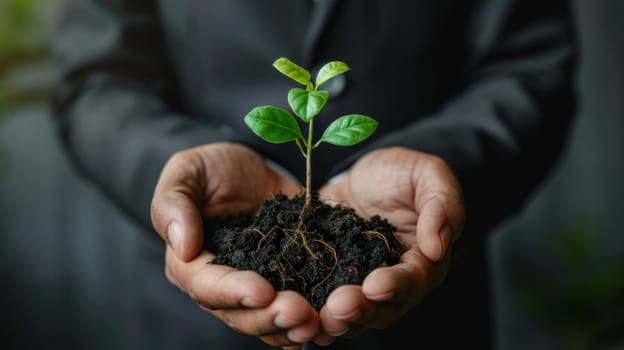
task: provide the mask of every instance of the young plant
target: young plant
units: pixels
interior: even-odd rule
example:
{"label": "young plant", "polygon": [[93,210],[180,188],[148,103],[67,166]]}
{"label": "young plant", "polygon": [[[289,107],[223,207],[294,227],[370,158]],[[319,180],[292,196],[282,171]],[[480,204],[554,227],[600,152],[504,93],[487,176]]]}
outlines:
{"label": "young plant", "polygon": [[305,87],[305,89],[299,88],[292,88],[288,94],[288,102],[295,115],[308,125],[307,136],[302,133],[299,123],[290,112],[275,106],[260,106],[253,109],[245,116],[244,120],[248,127],[257,135],[268,142],[278,144],[294,141],[306,161],[305,210],[311,210],[311,184],[312,168],[311,164],[312,152],[323,142],[341,146],[349,146],[354,145],[368,138],[375,130],[378,124],[373,118],[359,114],[350,114],[339,117],[330,124],[319,139],[314,143],[314,118],[321,112],[329,97],[329,92],[325,90],[318,90],[320,86],[333,78],[351,70],[344,62],[334,61],[325,64],[319,71],[314,82],[311,81],[311,73],[306,69],[285,58],[279,58],[272,64],[278,71]]}

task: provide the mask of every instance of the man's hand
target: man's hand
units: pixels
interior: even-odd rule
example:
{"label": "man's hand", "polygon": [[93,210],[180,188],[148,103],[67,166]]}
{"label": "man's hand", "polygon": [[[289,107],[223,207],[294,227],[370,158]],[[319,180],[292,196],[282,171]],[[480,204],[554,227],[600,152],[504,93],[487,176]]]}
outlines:
{"label": "man's hand", "polygon": [[394,266],[376,269],[368,275],[361,286],[342,286],[333,291],[320,313],[324,335],[322,341],[327,343],[327,336],[337,336],[352,337],[370,328],[385,328],[400,318],[429,292],[443,281],[450,264],[450,247],[459,236],[462,230],[465,217],[462,190],[452,171],[444,161],[437,157],[419,152],[401,148],[389,148],[373,152],[360,159],[342,179],[321,189],[320,194],[322,200],[352,207],[361,215],[366,218],[376,214],[386,218],[397,228],[397,235],[408,250],[402,255],[400,263]]}
{"label": "man's hand", "polygon": [[203,231],[202,216],[215,217],[244,212],[250,214],[256,213],[263,200],[279,192],[291,196],[301,192],[301,186],[273,171],[258,154],[243,145],[223,143],[198,147],[177,153],[165,165],[154,193],[151,209],[152,221],[156,230],[167,244],[166,259],[166,273],[168,280],[190,296],[204,310],[211,313],[237,331],[259,337],[271,346],[291,346],[295,349],[316,336],[320,329],[319,315],[303,297],[293,292],[276,292],[268,281],[255,272],[241,271],[225,266],[208,264],[214,257],[213,253],[203,249]]}

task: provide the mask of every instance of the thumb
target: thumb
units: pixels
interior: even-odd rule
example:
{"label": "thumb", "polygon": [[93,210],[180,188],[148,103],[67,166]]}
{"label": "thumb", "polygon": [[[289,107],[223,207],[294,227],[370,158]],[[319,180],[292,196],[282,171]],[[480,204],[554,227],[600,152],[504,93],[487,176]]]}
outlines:
{"label": "thumb", "polygon": [[199,207],[203,187],[192,162],[188,161],[188,154],[177,154],[172,157],[164,167],[155,189],[151,205],[151,218],[153,226],[163,240],[169,244],[178,258],[184,261],[189,261],[198,255],[203,247],[203,228],[202,217]]}
{"label": "thumb", "polygon": [[430,171],[425,171],[424,176],[420,178],[421,184],[418,194],[415,199],[415,208],[418,213],[418,220],[416,230],[416,235],[418,247],[423,255],[433,262],[439,262],[445,258],[453,243],[461,234],[465,220],[465,208],[463,202],[463,191],[453,172],[446,162],[434,156],[428,163],[431,166],[425,167]]}
{"label": "thumb", "polygon": [[343,173],[334,177],[325,185],[320,189],[319,194],[319,198],[324,202],[330,205],[346,205],[348,200],[348,188],[347,173]]}
{"label": "thumb", "polygon": [[200,253],[203,246],[203,225],[201,215],[198,208],[193,201],[184,194],[179,192],[165,192],[156,190],[151,207],[151,216],[153,225],[155,229],[163,239],[166,242],[171,246],[176,256],[183,261],[189,261],[195,257]]}
{"label": "thumb", "polygon": [[432,262],[436,262],[443,259],[451,242],[452,234],[450,226],[448,227],[446,213],[438,199],[432,199],[425,204],[420,213],[416,229],[417,244],[422,254]]}

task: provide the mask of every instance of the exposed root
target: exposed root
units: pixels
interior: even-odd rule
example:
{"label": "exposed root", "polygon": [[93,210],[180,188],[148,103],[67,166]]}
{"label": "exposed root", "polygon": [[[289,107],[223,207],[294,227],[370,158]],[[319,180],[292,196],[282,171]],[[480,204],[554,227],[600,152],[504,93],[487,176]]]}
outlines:
{"label": "exposed root", "polygon": [[365,234],[376,237],[380,238],[384,243],[385,244],[388,251],[392,250],[391,249],[389,243],[387,239],[382,233],[375,231],[364,231],[363,234]]}
{"label": "exposed root", "polygon": [[269,271],[274,272],[278,272],[279,275],[282,283],[281,284],[281,290],[285,289],[285,284],[286,282],[285,277],[284,268],[281,263],[278,262],[274,260],[270,262],[269,267]]}
{"label": "exposed root", "polygon": [[[291,270],[303,283],[303,291],[308,290],[308,285],[306,280],[298,271],[288,259],[285,253],[290,249],[291,245],[298,241],[299,236],[302,245],[309,255],[315,260],[320,260],[321,256],[314,252],[310,244],[304,221],[304,211],[311,209],[304,206],[299,216],[299,222],[296,229],[291,229],[280,227],[275,225],[266,233],[256,228],[250,228],[248,232],[254,232],[261,236],[256,248],[255,253],[259,251],[269,239],[271,234],[273,234],[278,228],[286,234],[290,236],[282,248],[279,258],[285,262],[285,265],[277,261],[272,261],[269,266],[270,271],[278,274],[281,281],[281,289],[285,289],[287,283],[286,278]],[[333,257],[333,263],[331,266],[323,264],[324,268],[329,268],[329,272],[324,276],[322,280],[314,285],[307,294],[312,297],[316,290],[330,279],[337,267],[339,258],[338,253],[334,247],[327,242],[321,239],[313,239],[312,241],[320,244],[326,247]],[[388,241],[381,233],[373,231],[366,231],[367,235],[377,236],[385,242],[386,246],[390,249]],[[312,268],[316,270],[317,268],[316,264],[311,264]]]}
{"label": "exposed root", "polygon": [[293,271],[294,275],[298,277],[301,280],[303,284],[303,289],[304,291],[307,287],[307,281],[304,277],[299,274],[297,270],[292,264],[286,257],[283,252],[282,252],[280,256],[290,267],[290,270]]}
{"label": "exposed root", "polygon": [[310,290],[310,295],[313,296],[316,289],[328,280],[331,275],[332,275],[338,264],[338,256],[335,248],[330,245],[326,242],[322,240],[315,239],[314,241],[318,242],[326,246],[332,253],[334,259],[334,263],[331,268],[330,270],[325,277]]}
{"label": "exposed root", "polygon": [[[326,301],[329,293],[335,288],[346,283],[353,284],[361,283],[362,279],[379,264],[385,266],[399,260],[399,254],[402,247],[395,228],[386,221],[378,219],[367,221],[357,215],[355,211],[345,206],[327,206],[318,199],[318,195],[314,193],[310,205],[306,207],[302,195],[291,201],[284,195],[271,199],[253,219],[245,217],[228,222],[224,228],[215,235],[215,243],[221,252],[216,257],[215,263],[229,264],[234,267],[255,270],[267,279],[276,290],[293,290],[305,297],[318,311]],[[366,256],[362,256],[362,248],[375,254],[369,261]]]}
{"label": "exposed root", "polygon": [[313,251],[309,245],[309,243],[306,237],[306,233],[305,232],[298,229],[294,230],[288,229],[283,229],[285,233],[286,232],[293,233],[296,235],[293,235],[285,245],[284,248],[284,252],[298,235],[299,237],[300,235],[302,243],[304,247],[312,257],[314,260],[318,260],[319,256],[315,253]]}
{"label": "exposed root", "polygon": [[332,270],[336,267],[338,259],[337,252],[335,248],[330,245],[330,244],[323,240],[317,239],[312,240],[319,243],[320,243],[328,248],[331,252],[334,258],[334,263],[332,266]]}
{"label": "exposed root", "polygon": [[278,228],[280,228],[276,225],[272,227],[266,234],[256,228],[253,228],[249,229],[250,231],[258,233],[262,237],[259,241],[257,245],[257,247],[254,253],[259,251],[261,247],[261,244],[266,241],[268,236],[273,233],[274,230]]}

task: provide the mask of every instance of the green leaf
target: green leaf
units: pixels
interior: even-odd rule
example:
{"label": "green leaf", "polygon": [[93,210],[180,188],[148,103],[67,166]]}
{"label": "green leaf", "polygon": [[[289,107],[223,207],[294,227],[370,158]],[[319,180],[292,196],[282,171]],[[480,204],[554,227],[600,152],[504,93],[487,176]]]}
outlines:
{"label": "green leaf", "polygon": [[300,117],[303,121],[307,123],[316,116],[318,115],[326,103],[329,95],[328,91],[309,91],[298,88],[292,88],[288,94],[288,101],[290,106],[298,117]]}
{"label": "green leaf", "polygon": [[336,76],[344,73],[351,69],[346,63],[339,61],[333,61],[326,64],[321,68],[317,74],[316,79],[316,86],[317,88],[324,83],[330,79]]}
{"label": "green leaf", "polygon": [[319,142],[326,142],[340,146],[350,146],[358,143],[369,137],[375,130],[377,128],[378,122],[374,119],[364,115],[355,114],[351,114],[340,117],[330,124],[323,134]]}
{"label": "green leaf", "polygon": [[311,86],[311,73],[306,69],[294,63],[288,59],[283,57],[278,59],[272,64],[276,69],[283,74],[308,88],[312,87]]}
{"label": "green leaf", "polygon": [[253,109],[245,116],[244,121],[251,130],[257,135],[266,141],[272,143],[283,143],[296,140],[302,133],[299,125],[294,117],[287,111],[278,107],[272,106],[261,106]]}

